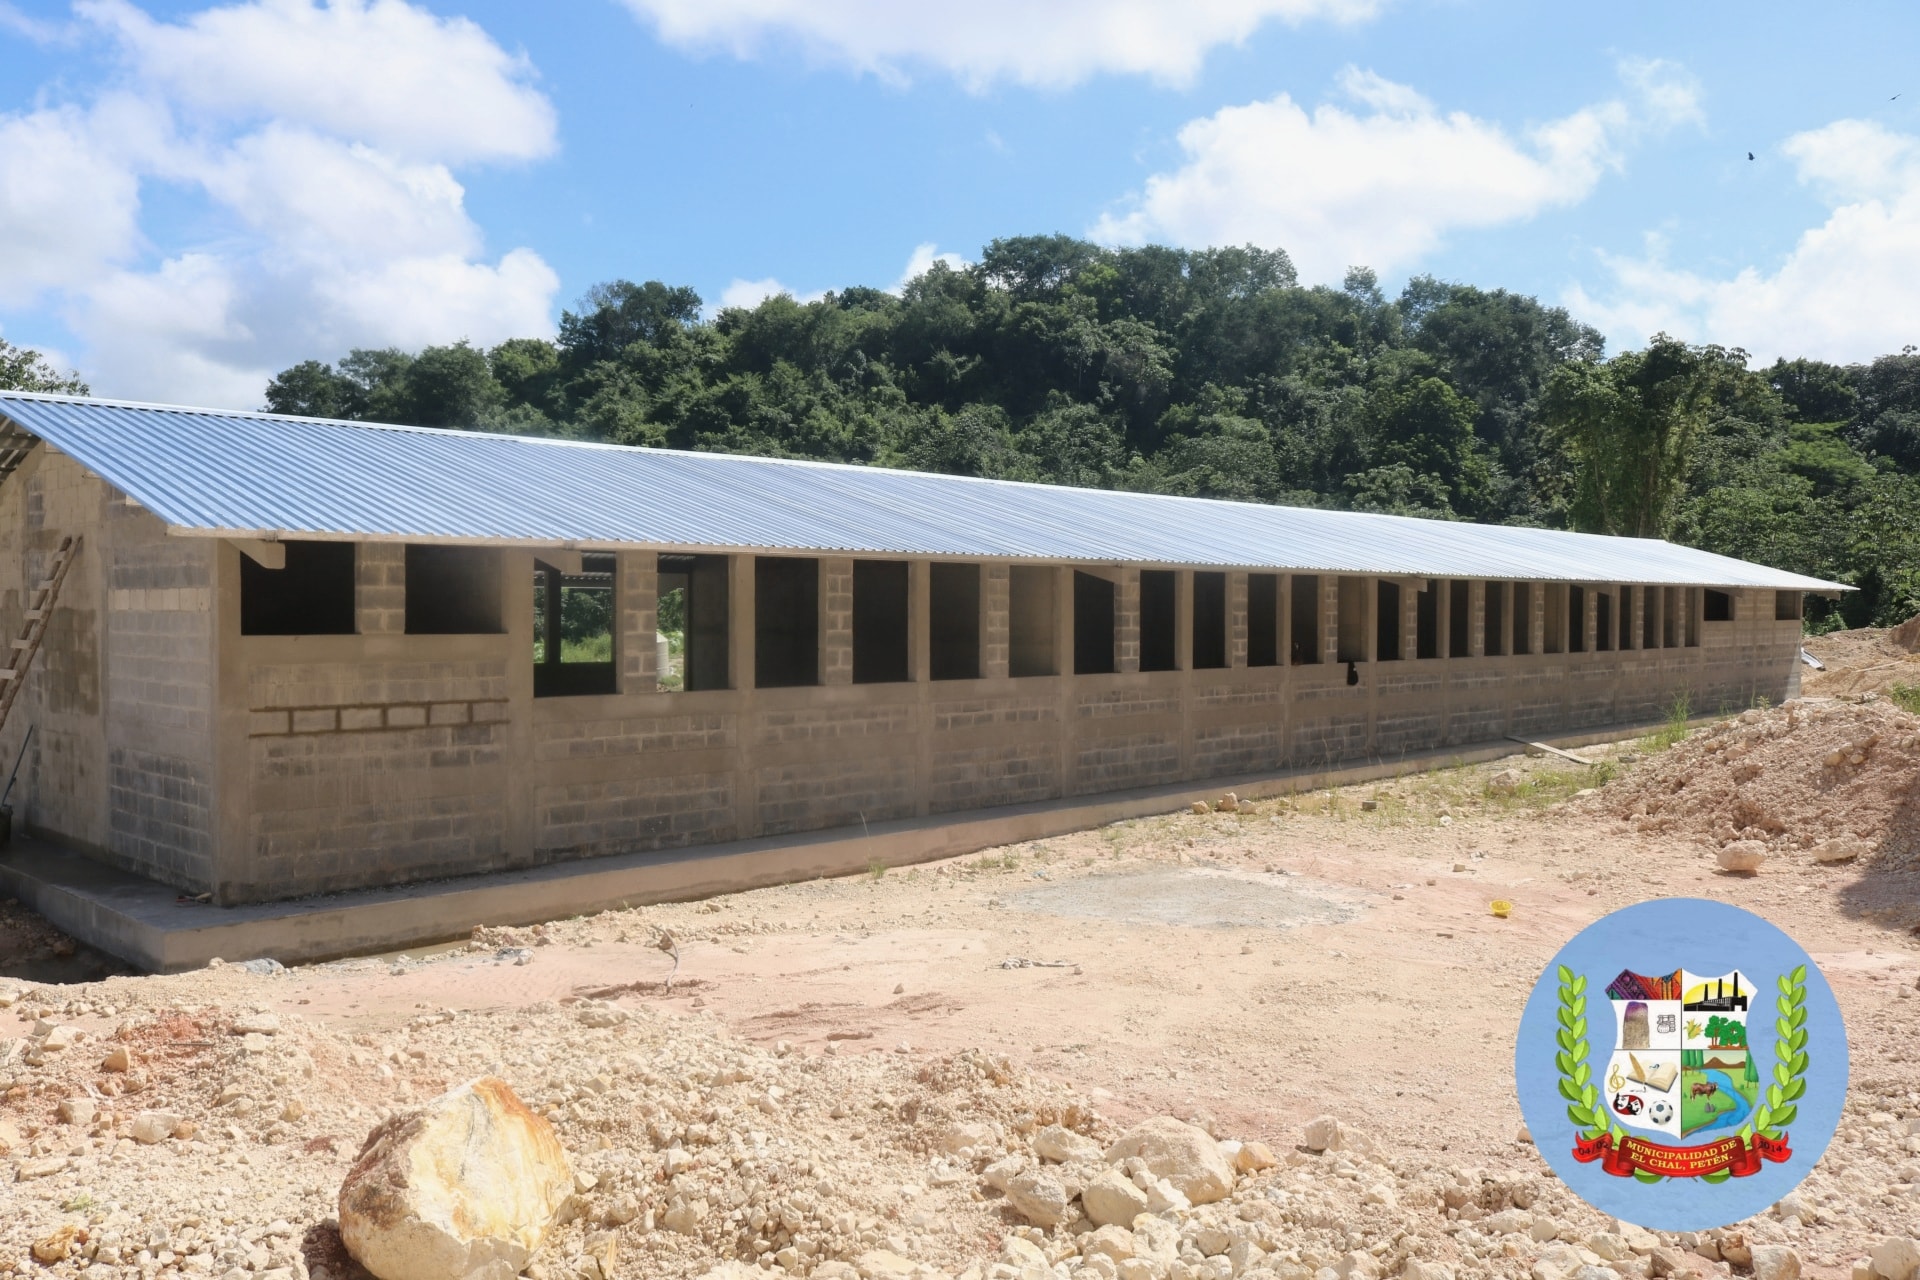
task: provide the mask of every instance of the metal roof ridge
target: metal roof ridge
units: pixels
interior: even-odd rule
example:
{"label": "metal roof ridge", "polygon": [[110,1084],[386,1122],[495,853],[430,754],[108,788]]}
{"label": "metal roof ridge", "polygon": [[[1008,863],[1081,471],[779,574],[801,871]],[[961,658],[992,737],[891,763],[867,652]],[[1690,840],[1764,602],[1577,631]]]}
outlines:
{"label": "metal roof ridge", "polygon": [[[55,393],[0,391],[0,403],[15,397],[34,401],[263,422],[290,422],[358,430],[459,438],[496,442],[651,454],[738,464],[762,464],[931,478],[938,481],[1030,490],[1122,494],[1136,499],[1206,506],[1225,504],[1245,508],[1308,511],[1331,518],[1396,525],[1405,521],[1418,521],[1427,526],[1459,526],[1463,528],[1523,528],[1539,534],[1559,534],[1579,538],[1626,537],[1524,525],[1490,525],[1478,521],[1222,498],[1115,489],[914,470],[907,468],[802,458],[659,447],[487,431],[273,413],[262,410],[221,409]],[[26,424],[14,422],[22,430],[32,431]],[[1670,546],[1664,539],[1644,539]]]}

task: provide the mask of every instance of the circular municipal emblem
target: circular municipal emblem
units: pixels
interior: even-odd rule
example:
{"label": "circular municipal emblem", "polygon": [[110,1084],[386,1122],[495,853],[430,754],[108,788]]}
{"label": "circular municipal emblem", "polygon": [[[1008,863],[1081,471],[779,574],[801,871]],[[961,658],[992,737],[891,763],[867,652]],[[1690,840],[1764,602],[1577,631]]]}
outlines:
{"label": "circular municipal emblem", "polygon": [[1566,1185],[1596,1209],[1649,1229],[1684,1231],[1721,1227],[1763,1211],[1798,1185],[1819,1159],[1838,1125],[1848,1078],[1847,1036],[1829,986],[1801,947],[1763,918],[1735,907],[1702,899],[1662,899],[1619,909],[1584,929],[1556,955],[1534,988],[1523,1015],[1515,1057],[1521,1109],[1538,1150]]}

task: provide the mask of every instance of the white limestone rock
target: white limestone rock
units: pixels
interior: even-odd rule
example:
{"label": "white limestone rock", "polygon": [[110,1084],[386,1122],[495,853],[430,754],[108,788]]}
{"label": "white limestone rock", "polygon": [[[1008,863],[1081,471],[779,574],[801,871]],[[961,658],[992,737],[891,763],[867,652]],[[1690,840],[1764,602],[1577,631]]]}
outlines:
{"label": "white limestone rock", "polygon": [[1091,1139],[1059,1125],[1051,1125],[1039,1131],[1032,1140],[1033,1150],[1041,1159],[1058,1163],[1085,1162],[1097,1162],[1103,1158],[1102,1148]]}
{"label": "white limestone rock", "polygon": [[380,1280],[510,1280],[526,1267],[574,1187],[573,1171],[549,1123],[529,1110],[501,1080],[484,1077],[449,1091],[419,1110],[396,1117],[375,1128],[340,1190],[338,1219],[341,1238],[349,1253]]}
{"label": "white limestone rock", "polygon": [[1757,873],[1767,860],[1767,847],[1762,841],[1732,841],[1718,850],[1715,856],[1717,865],[1723,870],[1739,873]]}
{"label": "white limestone rock", "polygon": [[1164,1115],[1147,1120],[1123,1135],[1105,1154],[1110,1165],[1134,1157],[1142,1158],[1153,1177],[1166,1179],[1195,1206],[1216,1202],[1232,1192],[1236,1173],[1222,1156],[1214,1139],[1203,1130]]}
{"label": "white limestone rock", "polygon": [[1801,1274],[1801,1261],[1793,1249],[1780,1245],[1755,1245],[1752,1249],[1752,1267],[1754,1280],[1798,1280]]}
{"label": "white limestone rock", "polygon": [[1113,1226],[1128,1227],[1139,1214],[1147,1212],[1149,1201],[1147,1194],[1119,1172],[1109,1169],[1096,1176],[1081,1192],[1081,1201],[1087,1216],[1098,1227]]}
{"label": "white limestone rock", "polygon": [[1868,1252],[1873,1274],[1883,1280],[1913,1280],[1920,1275],[1920,1241],[1890,1236]]}

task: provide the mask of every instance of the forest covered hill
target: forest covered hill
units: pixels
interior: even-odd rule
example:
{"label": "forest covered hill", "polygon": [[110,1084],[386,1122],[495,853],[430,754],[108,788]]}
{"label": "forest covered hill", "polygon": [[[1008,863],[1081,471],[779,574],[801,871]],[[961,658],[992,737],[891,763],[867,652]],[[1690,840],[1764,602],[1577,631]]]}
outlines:
{"label": "forest covered hill", "polygon": [[1606,357],[1599,332],[1530,296],[1419,277],[1390,299],[1369,270],[1353,269],[1341,288],[1300,286],[1286,253],[1249,247],[1110,249],[1061,235],[998,239],[962,270],[938,264],[895,294],[856,286],[804,303],[783,295],[706,317],[692,288],[618,281],[598,286],[562,318],[557,339],[515,338],[485,351],[463,343],[417,351],[361,350],[284,369],[265,388],[266,407],[281,412],[895,466],[952,473],[1660,537],[1860,586],[1839,605],[1810,599],[1811,626],[1882,624],[1920,612],[1920,356],[1911,348],[1854,366],[1793,359],[1750,370],[1745,352],[1657,338],[1644,350]]}

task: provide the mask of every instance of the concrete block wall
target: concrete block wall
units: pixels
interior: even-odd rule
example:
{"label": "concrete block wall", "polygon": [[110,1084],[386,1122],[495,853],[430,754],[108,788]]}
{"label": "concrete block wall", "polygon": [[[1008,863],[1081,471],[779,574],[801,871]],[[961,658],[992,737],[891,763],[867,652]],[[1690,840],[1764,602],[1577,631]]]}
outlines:
{"label": "concrete block wall", "polygon": [[[160,879],[237,901],[857,824],[1344,761],[1656,716],[1683,694],[1696,712],[1778,699],[1794,687],[1798,623],[1773,621],[1771,592],[1736,593],[1733,621],[1697,624],[1698,646],[1541,655],[1545,590],[1533,591],[1533,654],[1484,656],[1485,589],[1472,590],[1471,657],[1361,661],[1352,685],[1338,653],[1340,577],[1320,574],[1319,664],[1248,668],[1246,574],[1228,576],[1228,668],[1139,672],[1139,571],[1116,566],[1115,675],[1009,678],[1007,565],[982,566],[980,679],[852,685],[852,560],[822,558],[821,685],[804,689],[659,692],[654,664],[654,556],[621,553],[614,625],[618,693],[532,697],[532,551],[502,554],[503,634],[416,637],[405,634],[405,552],[399,545],[359,547],[355,636],[241,637],[238,616],[239,552],[219,541],[176,537],[60,456],[39,450],[15,482],[0,486],[0,625],[17,626],[25,584],[65,532],[88,536],[23,705],[39,728],[21,799],[34,829]],[[1180,573],[1177,653],[1190,662],[1191,575]],[[1413,653],[1413,592],[1403,584],[1402,655]],[[1071,654],[1071,624],[1055,627],[1058,656]],[[1369,649],[1378,594],[1367,579]],[[734,636],[736,678],[752,648]],[[18,718],[0,747],[18,749]],[[1292,614],[1280,609],[1282,654]]]}
{"label": "concrete block wall", "polygon": [[408,636],[379,634],[357,637],[233,637],[244,655],[245,765],[230,802],[244,801],[244,843],[225,878],[225,895],[244,900],[337,889],[373,881],[387,882],[525,865],[508,844],[509,795],[513,777],[507,644],[493,636]]}
{"label": "concrete block wall", "polygon": [[29,589],[48,576],[54,551],[68,535],[82,540],[49,619],[44,641],[0,738],[0,772],[11,771],[29,726],[34,732],[12,800],[21,829],[186,890],[205,891],[215,880],[216,833],[211,544],[168,537],[164,525],[73,460],[43,443],[0,488],[0,625],[9,640],[21,634]]}

